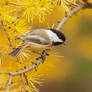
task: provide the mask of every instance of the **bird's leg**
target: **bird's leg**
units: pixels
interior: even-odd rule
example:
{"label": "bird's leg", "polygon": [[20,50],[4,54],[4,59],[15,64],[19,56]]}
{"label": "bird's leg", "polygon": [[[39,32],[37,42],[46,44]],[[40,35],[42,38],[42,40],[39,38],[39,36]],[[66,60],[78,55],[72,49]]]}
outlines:
{"label": "bird's leg", "polygon": [[43,64],[46,58],[46,56],[48,56],[50,55],[46,52],[49,50],[43,50],[43,51],[40,57],[37,58],[37,60],[41,59],[42,63]]}

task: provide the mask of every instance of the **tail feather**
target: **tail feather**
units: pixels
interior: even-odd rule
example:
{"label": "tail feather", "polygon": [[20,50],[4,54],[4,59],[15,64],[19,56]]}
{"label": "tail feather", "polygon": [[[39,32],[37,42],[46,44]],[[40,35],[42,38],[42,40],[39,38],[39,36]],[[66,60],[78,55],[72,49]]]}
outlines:
{"label": "tail feather", "polygon": [[22,48],[16,48],[11,52],[8,54],[12,56],[16,58],[17,58],[22,50]]}
{"label": "tail feather", "polygon": [[17,58],[24,48],[28,46],[29,44],[30,43],[26,44],[23,44],[21,45],[17,48],[16,48],[11,52],[8,54],[10,55],[16,58]]}

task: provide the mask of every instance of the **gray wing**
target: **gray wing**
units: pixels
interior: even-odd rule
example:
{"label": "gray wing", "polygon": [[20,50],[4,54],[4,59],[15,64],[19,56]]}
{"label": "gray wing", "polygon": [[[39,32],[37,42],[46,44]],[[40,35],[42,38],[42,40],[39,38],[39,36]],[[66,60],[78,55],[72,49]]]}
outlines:
{"label": "gray wing", "polygon": [[49,41],[46,39],[37,35],[30,35],[32,36],[27,36],[25,37],[25,41],[28,41],[33,42],[38,44],[47,45],[49,44]]}

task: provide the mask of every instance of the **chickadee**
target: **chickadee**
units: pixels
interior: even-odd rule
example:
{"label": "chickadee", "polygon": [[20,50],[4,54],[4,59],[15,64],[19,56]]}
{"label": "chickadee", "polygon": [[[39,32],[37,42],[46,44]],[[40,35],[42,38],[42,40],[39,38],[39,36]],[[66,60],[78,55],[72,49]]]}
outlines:
{"label": "chickadee", "polygon": [[35,29],[37,30],[29,31],[23,35],[20,36],[20,38],[22,41],[21,45],[19,46],[9,53],[9,55],[10,55],[16,58],[18,57],[22,50],[24,50],[24,48],[29,47],[30,47],[32,51],[36,51],[37,52],[43,50],[45,50],[53,46],[56,46],[61,44],[65,44],[66,39],[63,33],[55,29]]}

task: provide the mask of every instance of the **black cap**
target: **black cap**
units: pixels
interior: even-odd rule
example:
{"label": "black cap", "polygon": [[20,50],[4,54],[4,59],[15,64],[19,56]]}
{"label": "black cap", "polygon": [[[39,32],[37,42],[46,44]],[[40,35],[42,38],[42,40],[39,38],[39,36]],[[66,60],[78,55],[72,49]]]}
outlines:
{"label": "black cap", "polygon": [[52,31],[60,38],[58,39],[62,39],[65,43],[66,40],[66,37],[65,36],[61,31],[54,29],[49,29]]}

